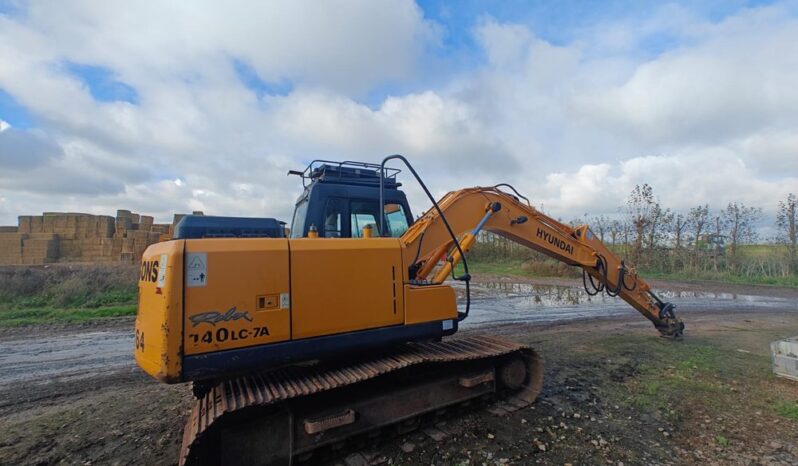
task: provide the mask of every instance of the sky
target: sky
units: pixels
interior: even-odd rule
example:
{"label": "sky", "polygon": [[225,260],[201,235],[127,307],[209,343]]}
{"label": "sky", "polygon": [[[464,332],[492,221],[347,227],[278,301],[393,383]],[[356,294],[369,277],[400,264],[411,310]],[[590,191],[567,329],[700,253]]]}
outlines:
{"label": "sky", "polygon": [[[716,210],[732,201],[762,207],[770,223],[779,201],[798,189],[798,2],[785,2],[505,1],[294,0],[290,1],[0,1],[0,225],[16,225],[16,217],[50,210],[112,214],[120,207],[155,216],[157,221],[170,221],[173,213],[201,210],[210,215],[267,216],[289,220],[302,183],[285,174],[315,159],[378,161],[389,154],[405,154],[436,196],[463,187],[511,183],[547,213],[566,220],[593,215],[615,215],[635,184],[649,183],[663,205],[679,211],[707,203]],[[416,215],[429,206],[410,176],[402,178]]]}

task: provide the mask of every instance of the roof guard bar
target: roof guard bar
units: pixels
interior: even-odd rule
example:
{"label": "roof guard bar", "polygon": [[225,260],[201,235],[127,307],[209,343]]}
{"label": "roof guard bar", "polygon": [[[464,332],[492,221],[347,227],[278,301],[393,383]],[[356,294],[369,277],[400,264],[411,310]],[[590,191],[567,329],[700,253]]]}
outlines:
{"label": "roof guard bar", "polygon": [[383,167],[379,164],[355,161],[334,161],[319,159],[315,159],[309,163],[303,171],[291,170],[287,173],[290,175],[297,175],[301,177],[303,181],[303,187],[306,187],[306,180],[311,180],[319,176],[321,173],[314,176],[314,172],[326,165],[336,168],[366,169],[374,171],[376,176],[380,176],[388,179],[395,178],[401,171],[400,169]]}

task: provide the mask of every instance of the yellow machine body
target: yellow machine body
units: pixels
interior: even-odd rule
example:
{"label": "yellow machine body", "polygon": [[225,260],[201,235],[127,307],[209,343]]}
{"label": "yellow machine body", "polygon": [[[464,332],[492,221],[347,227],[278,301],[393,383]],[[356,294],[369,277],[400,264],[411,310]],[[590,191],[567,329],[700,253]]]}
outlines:
{"label": "yellow machine body", "polygon": [[[408,284],[407,267],[403,265],[403,248],[398,238],[232,238],[209,238],[166,241],[149,247],[142,260],[139,288],[140,302],[136,326],[135,357],[140,367],[157,379],[170,383],[216,377],[236,372],[236,365],[249,369],[313,357],[321,358],[339,348],[356,346],[356,340],[369,337],[365,330],[388,330],[402,339],[409,335],[402,327],[437,329],[439,335],[456,330],[457,311],[455,293],[449,285],[415,286]],[[314,356],[312,346],[316,338],[343,335],[338,341],[328,338]],[[185,371],[187,359],[200,369]],[[210,357],[227,354],[231,360]],[[284,343],[270,355],[269,348]],[[304,342],[299,346],[286,345],[292,342]],[[420,335],[414,331],[409,338]]]}
{"label": "yellow machine body", "polygon": [[[626,301],[654,324],[662,335],[678,338],[685,328],[669,303],[662,302],[633,268],[600,241],[585,224],[574,228],[540,212],[509,185],[467,188],[447,193],[420,217],[413,217],[394,171],[383,168],[385,162],[398,156],[386,157],[382,166],[357,162],[313,161],[301,175],[305,189],[296,205],[289,239],[282,223],[274,219],[187,216],[175,227],[174,239],[148,247],[142,258],[134,353],[139,366],[155,378],[168,383],[192,381],[196,402],[186,425],[180,464],[291,464],[293,457],[311,458],[314,450],[340,444],[349,438],[489,394],[513,394],[513,405],[532,403],[542,387],[542,365],[534,350],[488,336],[436,341],[455,332],[470,310],[469,274],[466,257],[481,231],[492,232],[582,270],[587,294],[606,293]],[[451,277],[465,283],[465,307],[458,311],[455,290],[444,282]],[[462,274],[453,274],[462,261]]]}

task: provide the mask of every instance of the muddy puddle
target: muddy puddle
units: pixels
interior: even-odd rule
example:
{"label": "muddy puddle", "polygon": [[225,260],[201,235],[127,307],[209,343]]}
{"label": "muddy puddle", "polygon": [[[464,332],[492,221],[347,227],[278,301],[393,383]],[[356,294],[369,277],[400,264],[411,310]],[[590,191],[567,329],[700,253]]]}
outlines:
{"label": "muddy puddle", "polygon": [[[632,315],[638,314],[629,304],[617,297],[610,297],[603,293],[591,297],[582,287],[554,285],[502,282],[471,284],[472,299],[470,317],[460,325],[464,327],[503,323],[548,323],[598,317]],[[688,313],[692,310],[703,310],[712,309],[725,310],[786,309],[798,311],[798,305],[794,299],[756,295],[691,291],[655,290],[660,298],[675,305],[677,313]],[[462,294],[462,285],[454,284],[460,289],[458,294]]]}

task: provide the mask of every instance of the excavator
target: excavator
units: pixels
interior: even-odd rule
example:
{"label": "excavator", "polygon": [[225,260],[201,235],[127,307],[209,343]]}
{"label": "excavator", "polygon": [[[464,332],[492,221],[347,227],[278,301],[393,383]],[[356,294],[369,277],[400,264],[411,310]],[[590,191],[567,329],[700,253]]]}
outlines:
{"label": "excavator", "polygon": [[[674,313],[674,306],[661,300],[635,270],[601,242],[586,224],[574,228],[540,212],[511,185],[465,188],[435,200],[411,164],[401,154],[387,157],[380,163],[312,161],[305,170],[288,172],[301,178],[304,189],[297,201],[290,229],[274,218],[253,218],[186,216],[176,227],[172,240],[150,245],[142,257],[134,353],[138,366],[161,383],[192,383],[195,400],[183,432],[180,465],[257,464],[278,465],[316,461],[352,442],[414,429],[428,416],[484,399],[516,410],[533,402],[543,386],[542,358],[530,347],[493,336],[474,333],[453,336],[469,314],[471,305],[467,255],[481,231],[492,232],[582,270],[584,287],[591,294],[604,293],[622,298],[651,322],[663,337],[679,338],[685,325]],[[387,166],[404,163],[430,200],[432,207],[415,220],[397,176],[402,170]],[[465,302],[460,306],[450,278],[463,283]]]}

